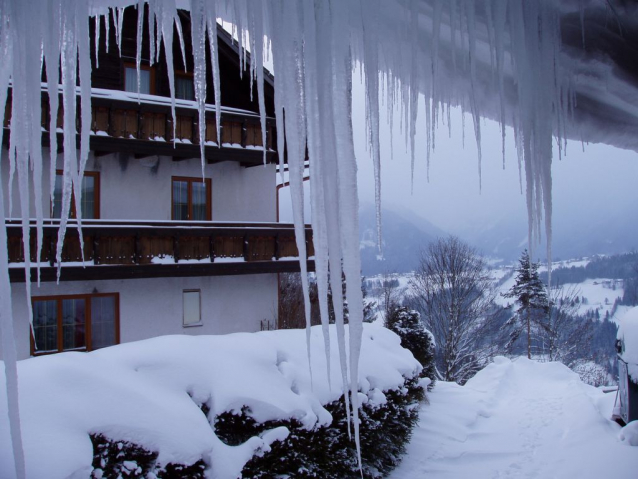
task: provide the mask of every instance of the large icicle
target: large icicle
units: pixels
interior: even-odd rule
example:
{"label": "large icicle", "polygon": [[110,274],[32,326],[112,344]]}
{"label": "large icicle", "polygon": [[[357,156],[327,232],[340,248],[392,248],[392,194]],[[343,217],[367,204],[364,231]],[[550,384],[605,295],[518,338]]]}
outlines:
{"label": "large icicle", "polygon": [[206,89],[206,28],[207,24],[206,15],[206,6],[203,0],[191,0],[190,4],[191,10],[191,33],[194,67],[194,80],[195,98],[198,105],[198,116],[199,138],[202,178],[204,182],[206,161],[205,158],[205,132],[206,128],[205,113]]}
{"label": "large icicle", "polygon": [[[326,34],[327,26],[322,13],[325,9],[321,5],[317,5],[316,22],[314,5],[303,4],[305,40],[305,48],[307,52],[317,52],[317,55],[304,55],[304,68],[307,73],[304,78],[304,82],[307,117],[308,156],[315,160],[309,164],[310,178],[324,178],[323,151],[331,146],[324,144],[322,130],[322,106],[325,101],[320,101],[319,91],[324,91],[325,75],[318,75],[327,67],[326,50],[318,51],[317,37]],[[329,387],[331,386],[331,373],[328,294],[328,281],[329,275],[327,225],[326,212],[324,208],[326,191],[322,181],[312,181],[311,203],[314,249],[320,253],[315,255],[315,265],[320,313],[327,369],[327,375]]]}
{"label": "large icicle", "polygon": [[[9,281],[7,237],[6,228],[2,227],[0,232],[0,337],[2,346],[9,420],[9,426],[13,451],[13,464],[6,464],[7,473],[12,469],[17,479],[22,479],[26,478],[24,451],[20,423],[19,390],[16,343],[12,311],[11,288]],[[0,9],[0,54],[5,66],[11,64],[13,57],[13,50],[8,21],[9,16],[6,10],[16,5],[1,4]],[[4,111],[6,105],[10,71],[7,67],[0,69],[0,111]],[[10,215],[10,211],[5,211],[3,187],[2,183],[4,179],[0,173],[0,211],[3,221]],[[3,144],[4,129],[0,129],[0,145]],[[0,149],[0,159],[3,153]]]}

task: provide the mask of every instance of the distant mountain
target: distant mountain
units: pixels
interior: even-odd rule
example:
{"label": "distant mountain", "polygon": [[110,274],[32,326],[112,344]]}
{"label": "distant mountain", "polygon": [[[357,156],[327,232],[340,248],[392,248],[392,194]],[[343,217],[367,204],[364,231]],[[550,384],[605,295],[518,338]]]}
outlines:
{"label": "distant mountain", "polygon": [[421,249],[425,248],[431,241],[448,234],[443,231],[428,221],[407,210],[397,211],[383,208],[382,213],[382,237],[383,241],[382,256],[379,255],[377,244],[376,213],[374,205],[370,204],[362,204],[360,211],[360,228],[361,234],[360,241],[362,268],[362,273],[367,276],[385,273],[400,273],[414,270],[419,260]]}
{"label": "distant mountain", "polygon": [[[623,219],[616,217],[608,217],[604,221],[596,223],[584,221],[570,221],[555,219],[553,228],[552,255],[554,260],[601,254],[618,254],[635,250],[638,246],[638,222],[631,218]],[[468,226],[457,232],[458,235],[481,251],[485,256],[500,258],[508,261],[517,260],[523,248],[528,248],[527,227],[526,217],[514,219],[502,219],[477,227]],[[546,248],[545,231],[542,230],[542,243],[534,245],[537,258],[544,260]]]}

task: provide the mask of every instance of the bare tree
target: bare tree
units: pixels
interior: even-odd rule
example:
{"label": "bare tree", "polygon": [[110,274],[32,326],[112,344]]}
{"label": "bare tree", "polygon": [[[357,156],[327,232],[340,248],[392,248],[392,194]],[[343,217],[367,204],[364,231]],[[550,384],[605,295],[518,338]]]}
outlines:
{"label": "bare tree", "polygon": [[[279,292],[277,317],[278,319],[278,329],[297,329],[306,327],[305,319],[304,302],[300,273],[280,273],[278,283]],[[320,324],[318,313],[316,282],[311,280],[309,293],[311,305],[311,325]]]}
{"label": "bare tree", "polygon": [[387,321],[391,315],[400,305],[401,293],[398,280],[389,273],[385,272],[381,278],[381,302],[383,306],[384,321]]}
{"label": "bare tree", "polygon": [[546,320],[542,322],[539,331],[540,339],[542,340],[544,352],[549,361],[559,361],[572,368],[590,352],[594,331],[594,323],[590,320],[577,315],[579,305],[576,300],[580,292],[574,287],[565,288],[561,286],[552,288],[549,300],[549,310]]}
{"label": "bare tree", "polygon": [[433,333],[436,343],[436,361],[440,377],[447,381],[455,381],[462,384],[486,364],[496,349],[484,338],[489,329],[492,316],[494,294],[484,258],[474,249],[456,237],[450,236],[431,243],[421,254],[420,263],[410,286],[414,301],[420,310],[426,327]]}

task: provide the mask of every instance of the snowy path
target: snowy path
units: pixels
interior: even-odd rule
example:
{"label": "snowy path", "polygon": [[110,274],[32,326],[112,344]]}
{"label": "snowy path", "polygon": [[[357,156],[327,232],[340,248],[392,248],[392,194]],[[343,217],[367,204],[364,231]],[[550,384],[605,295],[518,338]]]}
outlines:
{"label": "snowy path", "polygon": [[406,458],[390,477],[394,479],[411,479],[424,477],[440,479],[484,479],[527,478],[550,479],[593,478],[635,479],[638,475],[638,448],[629,446],[617,439],[620,427],[608,420],[615,395],[603,393],[582,383],[577,376],[564,366],[555,363],[537,364],[522,358],[514,362],[499,357],[497,362],[481,372],[465,386],[440,382],[429,396],[430,404],[423,407],[419,426],[415,430]]}

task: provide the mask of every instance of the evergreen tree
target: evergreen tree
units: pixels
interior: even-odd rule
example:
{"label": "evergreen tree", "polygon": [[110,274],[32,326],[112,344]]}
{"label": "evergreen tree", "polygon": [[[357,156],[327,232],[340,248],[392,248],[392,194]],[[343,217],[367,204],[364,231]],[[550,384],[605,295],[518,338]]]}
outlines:
{"label": "evergreen tree", "polygon": [[436,373],[434,357],[435,346],[432,335],[425,327],[418,312],[404,307],[392,308],[392,310],[385,320],[385,326],[398,335],[401,339],[401,346],[411,351],[415,358],[423,367],[420,377],[429,377],[434,383],[436,377]]}
{"label": "evergreen tree", "polygon": [[510,330],[510,334],[506,349],[511,350],[512,346],[525,330],[527,334],[527,356],[531,359],[532,330],[544,326],[543,322],[549,311],[549,303],[545,286],[540,279],[538,271],[539,263],[531,262],[528,252],[524,250],[519,261],[519,266],[516,270],[516,281],[510,290],[502,295],[508,298],[515,298],[518,308],[515,314],[504,326]]}

